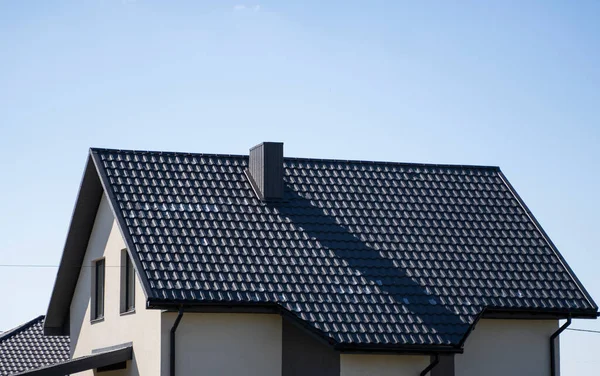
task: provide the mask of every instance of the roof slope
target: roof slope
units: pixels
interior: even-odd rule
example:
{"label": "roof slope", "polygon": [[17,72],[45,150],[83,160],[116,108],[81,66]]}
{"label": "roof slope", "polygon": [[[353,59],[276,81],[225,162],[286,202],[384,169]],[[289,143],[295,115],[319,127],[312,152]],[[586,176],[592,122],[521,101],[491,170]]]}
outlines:
{"label": "roof slope", "polygon": [[554,312],[595,316],[596,306],[497,167],[431,165],[285,158],[285,200],[268,204],[257,199],[244,174],[248,161],[248,156],[213,155],[92,149],[91,154],[140,275],[150,303],[157,305],[175,302],[190,304],[275,304],[339,346],[461,346],[471,327],[484,309]]}
{"label": "roof slope", "polygon": [[65,336],[58,336],[48,337],[43,335],[43,326],[44,316],[40,316],[10,331],[0,334],[0,376],[10,375],[63,361],[68,360],[70,356],[69,343],[69,337]]}

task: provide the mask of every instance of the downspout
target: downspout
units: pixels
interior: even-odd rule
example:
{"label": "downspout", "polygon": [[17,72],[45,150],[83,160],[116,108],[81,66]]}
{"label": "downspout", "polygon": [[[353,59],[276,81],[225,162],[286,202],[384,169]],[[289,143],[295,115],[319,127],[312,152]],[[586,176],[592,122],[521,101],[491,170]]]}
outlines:
{"label": "downspout", "polygon": [[550,338],[550,358],[551,366],[550,368],[551,376],[556,376],[557,374],[556,367],[555,340],[571,323],[571,316],[569,316],[566,323],[560,327],[557,331],[552,334]]}
{"label": "downspout", "polygon": [[439,355],[437,354],[434,355],[434,359],[420,374],[420,376],[426,376],[439,362]]}
{"label": "downspout", "polygon": [[170,331],[170,376],[175,376],[175,360],[176,356],[175,349],[175,334],[184,313],[183,306],[180,306],[179,310],[178,315]]}

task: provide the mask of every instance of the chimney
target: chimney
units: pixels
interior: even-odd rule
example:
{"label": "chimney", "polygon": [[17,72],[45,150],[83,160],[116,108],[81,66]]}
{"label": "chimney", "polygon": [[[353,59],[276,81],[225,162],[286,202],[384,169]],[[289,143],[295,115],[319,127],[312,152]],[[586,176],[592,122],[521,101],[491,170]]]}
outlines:
{"label": "chimney", "polygon": [[283,143],[275,142],[264,142],[251,148],[249,154],[249,165],[246,174],[252,186],[259,198],[264,201],[277,200],[283,199],[284,186],[283,177]]}

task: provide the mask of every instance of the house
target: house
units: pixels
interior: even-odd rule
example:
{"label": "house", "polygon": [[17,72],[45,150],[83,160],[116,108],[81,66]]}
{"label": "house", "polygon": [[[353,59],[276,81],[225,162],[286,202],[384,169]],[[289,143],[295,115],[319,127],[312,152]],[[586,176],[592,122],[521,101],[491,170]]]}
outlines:
{"label": "house", "polygon": [[44,315],[42,315],[31,320],[13,329],[0,334],[0,376],[7,376],[34,369],[62,362],[69,359],[69,336],[43,336],[43,329]]}
{"label": "house", "polygon": [[317,376],[400,375],[558,375],[558,336],[574,318],[596,318],[599,309],[498,167],[492,167],[284,158],[282,143],[263,143],[251,149],[249,156],[91,149],[80,188],[44,326],[46,336],[71,335],[71,360],[22,375],[43,375],[111,371],[110,375],[176,376],[205,375]]}

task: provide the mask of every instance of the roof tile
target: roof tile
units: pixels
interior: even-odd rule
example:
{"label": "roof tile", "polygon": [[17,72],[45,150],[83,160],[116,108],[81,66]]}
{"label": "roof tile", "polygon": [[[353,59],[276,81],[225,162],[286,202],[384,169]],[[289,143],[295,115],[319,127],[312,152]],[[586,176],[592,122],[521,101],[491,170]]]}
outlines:
{"label": "roof tile", "polygon": [[6,376],[64,361],[70,359],[69,336],[43,336],[43,326],[44,316],[40,316],[10,331],[0,334],[0,376]]}
{"label": "roof tile", "polygon": [[334,341],[346,344],[420,345],[458,345],[479,313],[487,306],[510,309],[581,310],[596,311],[595,303],[589,300],[496,168],[299,159],[285,159],[285,197],[282,202],[265,203],[256,198],[244,174],[249,157],[237,156],[123,151],[92,149],[107,180],[113,204],[121,217],[150,288],[150,298],[193,302],[276,303]]}

